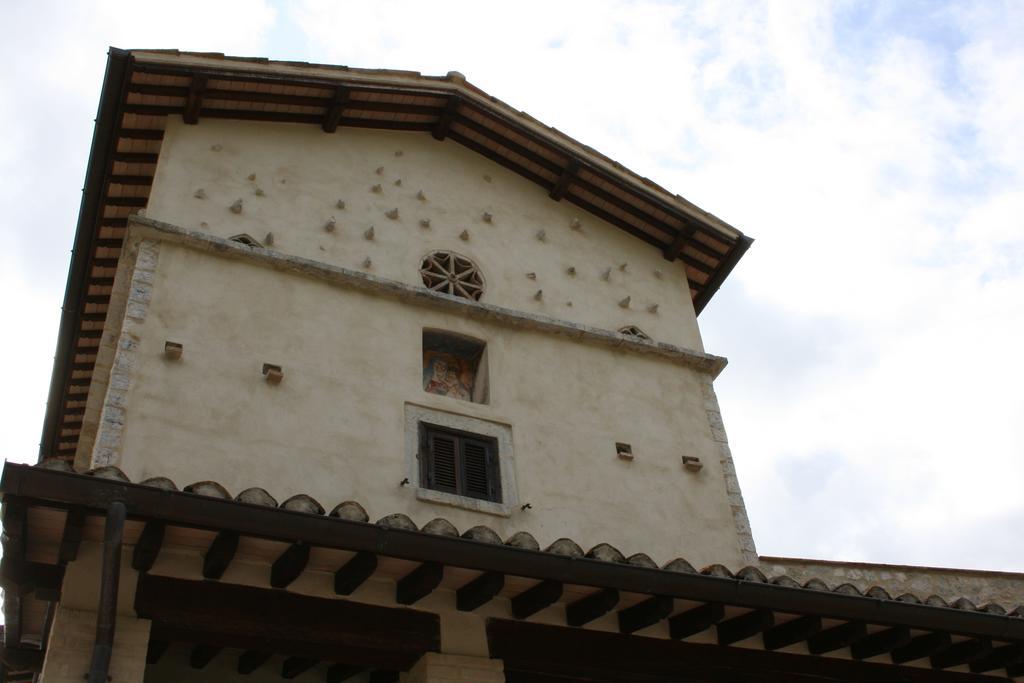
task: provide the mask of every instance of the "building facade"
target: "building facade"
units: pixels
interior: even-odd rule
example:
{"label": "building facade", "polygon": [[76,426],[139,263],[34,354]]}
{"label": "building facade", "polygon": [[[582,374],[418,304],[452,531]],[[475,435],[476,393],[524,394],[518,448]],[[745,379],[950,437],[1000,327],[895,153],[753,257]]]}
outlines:
{"label": "building facade", "polygon": [[47,681],[279,680],[537,681],[724,680],[982,680],[1024,673],[1024,614],[998,606],[938,599],[761,571],[712,384],[726,361],[704,350],[696,317],[752,241],[730,225],[480,91],[455,72],[443,78],[172,52],[112,50],[99,113],[38,468],[7,466],[4,475],[6,667]]}

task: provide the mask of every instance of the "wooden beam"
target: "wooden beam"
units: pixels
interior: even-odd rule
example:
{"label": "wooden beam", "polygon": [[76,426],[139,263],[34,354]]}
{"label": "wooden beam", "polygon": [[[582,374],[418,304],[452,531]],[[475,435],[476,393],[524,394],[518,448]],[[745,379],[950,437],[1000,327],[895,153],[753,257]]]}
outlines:
{"label": "wooden beam", "polygon": [[134,139],[157,140],[162,140],[164,136],[164,131],[159,129],[147,129],[125,128],[119,128],[116,135],[121,138]]}
{"label": "wooden beam", "polygon": [[472,611],[485,604],[495,597],[504,587],[504,575],[493,572],[485,572],[456,591],[456,606],[459,611]]}
{"label": "wooden beam", "polygon": [[911,641],[910,630],[905,627],[893,627],[869,634],[858,640],[851,645],[851,656],[856,659],[864,659],[892,652],[894,649],[906,646]]}
{"label": "wooden beam", "polygon": [[142,208],[146,206],[148,201],[148,197],[113,196],[106,196],[103,201],[103,203],[109,206],[131,207]]}
{"label": "wooden beam", "polygon": [[[457,121],[458,125],[468,128],[518,156],[560,177],[563,170],[556,161],[523,144],[509,138],[475,119],[462,116]],[[660,219],[655,218],[652,212],[629,202],[582,177],[578,175],[574,183],[599,199],[628,213],[643,223],[657,227],[664,232],[672,232],[676,227]],[[646,196],[633,192],[632,196],[652,208],[655,213],[659,210],[674,217],[692,230],[697,229],[719,241],[726,240],[712,229],[702,227],[677,209],[650,196]],[[719,259],[725,255],[695,241],[690,246],[702,252]],[[588,165],[586,171],[613,184],[618,184],[616,180]],[[533,179],[544,187],[551,187],[551,181],[540,181]],[[546,143],[535,139],[535,144],[542,145]],[[568,153],[558,150],[559,155]],[[499,158],[506,158],[499,154],[495,154]]]}
{"label": "wooden beam", "polygon": [[[129,163],[148,164],[156,164],[159,157],[158,153],[135,152],[113,152],[112,157],[113,161]],[[127,219],[109,218],[100,218],[101,225],[127,225]]]}
{"label": "wooden beam", "polygon": [[515,596],[511,600],[512,615],[518,619],[525,619],[555,603],[560,599],[563,593],[563,584],[557,581],[549,580],[544,580]]}
{"label": "wooden beam", "polygon": [[432,136],[437,140],[442,141],[446,138],[449,129],[457,113],[459,107],[461,103],[461,99],[459,95],[450,95],[443,111],[435,125],[432,131]]}
{"label": "wooden beam", "polygon": [[694,635],[710,628],[719,622],[724,618],[724,606],[719,603],[707,603],[669,618],[670,637],[674,639],[682,639]]}
{"label": "wooden beam", "polygon": [[220,579],[232,561],[237,550],[240,534],[222,531],[217,534],[204,556],[202,576],[207,579]]}
{"label": "wooden beam", "polygon": [[204,669],[222,649],[221,647],[207,644],[198,644],[192,649],[189,660],[190,667],[194,669]]}
{"label": "wooden beam", "polygon": [[16,592],[13,591],[4,593],[3,600],[3,612],[5,623],[4,634],[4,646],[8,648],[16,648],[20,646],[21,642],[23,622],[22,603],[21,596]]}
{"label": "wooden beam", "polygon": [[618,590],[612,589],[601,589],[566,606],[566,618],[568,625],[576,627],[582,626],[605,614],[614,608],[618,602],[620,597]]}
{"label": "wooden beam", "polygon": [[892,651],[891,656],[893,663],[900,664],[931,656],[950,646],[952,641],[950,634],[943,632],[936,632],[915,637],[911,639],[909,643]]}
{"label": "wooden beam", "polygon": [[975,675],[918,667],[901,667],[886,663],[859,661],[836,657],[818,657],[782,651],[768,651],[754,647],[724,647],[712,643],[641,637],[593,629],[577,629],[529,622],[491,618],[486,625],[489,657],[503,661],[506,679],[509,683],[564,683],[585,681],[589,683],[625,683],[677,681],[698,682],[724,681],[750,683],[847,683],[851,681],[878,683],[976,683],[982,679]]}
{"label": "wooden beam", "polygon": [[53,565],[19,560],[12,556],[5,556],[0,559],[0,584],[4,589],[6,593],[15,593],[19,595],[25,595],[34,591],[37,599],[47,601],[59,601],[65,572],[65,565]]}
{"label": "wooden beam", "polygon": [[156,665],[164,655],[170,646],[170,642],[158,640],[150,639],[147,648],[146,662],[150,665]]}
{"label": "wooden beam", "polygon": [[333,665],[327,670],[326,677],[326,683],[341,683],[363,672],[364,667],[352,666],[338,663]]}
{"label": "wooden beam", "polygon": [[24,501],[14,496],[7,496],[4,501],[2,516],[2,524],[4,536],[3,549],[3,557],[21,561],[25,558],[27,527],[27,507]]}
{"label": "wooden beam", "polygon": [[824,654],[845,647],[849,646],[866,635],[866,623],[859,621],[851,621],[840,625],[823,630],[808,639],[808,649],[811,654]]}
{"label": "wooden beam", "polygon": [[288,657],[282,664],[281,674],[284,679],[293,679],[310,669],[318,663],[316,659],[296,657]]}
{"label": "wooden beam", "polygon": [[566,165],[561,175],[552,188],[549,193],[549,197],[559,202],[575,179],[580,166],[579,162],[573,157]]}
{"label": "wooden beam", "polygon": [[161,549],[165,531],[165,523],[158,521],[149,521],[145,525],[133,551],[132,566],[136,571],[144,573],[150,570],[158,557]]}
{"label": "wooden beam", "polygon": [[340,86],[335,89],[334,96],[327,108],[322,125],[322,129],[327,133],[335,133],[342,118],[343,111],[348,100],[349,96],[348,90]]}
{"label": "wooden beam", "polygon": [[983,673],[1018,664],[1024,664],[1024,643],[1015,643],[993,648],[991,652],[987,655],[971,661],[969,665],[970,670],[975,673]]}
{"label": "wooden beam", "polygon": [[[714,272],[700,289],[694,298],[693,303],[696,314],[699,315],[729,274],[752,243],[752,239],[741,235],[732,245],[726,255],[719,263]],[[691,244],[697,245],[696,241]]]}
{"label": "wooden beam", "polygon": [[300,576],[307,566],[310,553],[310,545],[300,542],[292,544],[276,559],[271,568],[271,585],[275,588],[285,588]]}
{"label": "wooden beam", "polygon": [[86,515],[84,510],[80,508],[71,508],[67,513],[61,541],[58,552],[58,563],[66,564],[77,559]]}
{"label": "wooden beam", "polygon": [[1007,666],[1006,671],[1007,676],[1013,678],[1020,677],[1024,677],[1024,662],[1017,662]]}
{"label": "wooden beam", "polygon": [[[680,256],[688,241],[692,238],[693,232],[692,228],[687,227],[680,230],[673,239],[671,243],[664,248],[663,257],[670,262],[673,261]],[[722,254],[719,258],[725,257]]]}
{"label": "wooden beam", "polygon": [[362,551],[357,553],[342,567],[335,572],[334,583],[335,593],[339,595],[350,595],[371,576],[376,570],[378,562],[375,554]]}
{"label": "wooden beam", "polygon": [[390,670],[376,670],[371,672],[369,678],[369,683],[397,683],[400,679],[399,672]]}
{"label": "wooden beam", "polygon": [[618,612],[619,631],[623,633],[631,633],[655,624],[666,618],[672,613],[674,606],[674,599],[668,596],[655,596]]}
{"label": "wooden beam", "polygon": [[202,107],[202,102],[207,83],[207,76],[203,74],[194,74],[189,88],[183,113],[183,119],[184,123],[193,125],[198,123],[200,111]]}
{"label": "wooden beam", "polygon": [[117,175],[111,174],[108,178],[109,183],[113,185],[150,186],[153,182],[153,176],[149,175]]}
{"label": "wooden beam", "polygon": [[763,636],[764,647],[768,650],[774,650],[805,641],[821,630],[821,618],[816,616],[802,616],[772,627],[764,631]]}
{"label": "wooden beam", "polygon": [[771,610],[757,609],[718,623],[717,627],[718,645],[729,645],[761,633],[774,625],[774,614]]}
{"label": "wooden beam", "polygon": [[[12,647],[2,646],[0,650],[0,665],[6,666],[9,671],[20,671],[41,672],[45,653],[44,649]],[[8,678],[10,682],[16,679]],[[5,680],[0,676],[0,681]]]}
{"label": "wooden beam", "polygon": [[431,593],[440,583],[443,577],[443,564],[436,562],[426,562],[399,580],[396,587],[396,600],[399,604],[406,605],[413,604]]}
{"label": "wooden beam", "polygon": [[237,664],[237,672],[242,675],[248,675],[264,665],[273,655],[273,653],[264,651],[252,650],[245,650],[239,657]]}
{"label": "wooden beam", "polygon": [[958,642],[930,657],[930,663],[934,669],[943,669],[967,664],[977,659],[984,658],[992,652],[992,645],[990,640],[986,638],[964,640]]}
{"label": "wooden beam", "polygon": [[153,620],[151,639],[214,646],[239,650],[270,651],[282,656],[341,662],[360,667],[406,670],[426,652],[435,652],[440,650],[440,621],[436,614],[409,609],[371,605],[334,598],[320,598],[278,590],[211,581],[192,581],[142,574],[136,589],[134,607],[139,618]]}

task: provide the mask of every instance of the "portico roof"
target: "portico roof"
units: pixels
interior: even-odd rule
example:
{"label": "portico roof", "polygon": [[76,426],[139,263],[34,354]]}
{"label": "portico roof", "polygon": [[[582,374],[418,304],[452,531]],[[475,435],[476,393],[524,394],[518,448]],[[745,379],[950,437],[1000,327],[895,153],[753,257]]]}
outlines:
{"label": "portico roof", "polygon": [[[460,535],[450,523],[437,519],[420,529],[403,515],[390,515],[371,525],[354,503],[340,504],[330,516],[309,496],[296,495],[280,505],[263,490],[249,489],[234,500],[214,482],[200,482],[180,491],[165,478],[132,485],[112,467],[89,475],[7,464],[0,487],[5,507],[5,586],[15,599],[6,602],[8,648],[24,658],[21,634],[11,626],[24,623],[17,596],[59,597],[63,560],[74,556],[89,516],[102,515],[112,500],[123,501],[135,528],[125,539],[133,547],[133,567],[144,575],[153,570],[163,545],[188,533],[213,539],[203,542],[203,576],[218,581],[232,561],[240,539],[255,539],[273,550],[267,588],[286,588],[310,566],[311,549],[334,574],[335,593],[346,598],[372,575],[394,580],[396,604],[412,606],[439,588],[455,591],[458,610],[473,611],[499,596],[510,601],[511,615],[488,626],[492,647],[523,668],[524,675],[510,680],[539,680],[524,674],[554,664],[551,652],[524,652],[523,642],[589,643],[625,652],[635,647],[675,658],[674,663],[659,660],[657,676],[686,673],[688,665],[731,662],[720,648],[733,648],[737,668],[756,670],[766,666],[818,676],[817,681],[850,680],[851,672],[878,681],[992,680],[987,675],[1024,675],[1024,608],[1008,611],[996,605],[977,607],[963,599],[952,604],[908,595],[893,597],[879,587],[864,594],[851,586],[830,587],[819,581],[800,585],[783,577],[768,578],[754,567],[734,573],[716,564],[698,573],[682,559],[658,568],[646,554],[626,558],[609,546],[599,545],[586,554],[566,538],[541,551],[530,535],[517,534],[504,543],[494,532],[478,526]],[[153,578],[142,608],[159,621],[161,592],[174,590],[197,604],[210,604],[185,583]],[[34,542],[42,541],[45,529],[52,527],[51,544],[59,548],[51,563],[26,555],[26,528],[35,527]],[[565,622],[557,631],[531,623],[533,615],[552,605],[562,605]],[[591,623],[613,613],[619,634],[590,633]],[[688,639],[709,630],[716,634],[714,647]],[[217,635],[245,648],[244,632]],[[803,654],[772,654],[794,645],[806,647]],[[164,624],[160,631],[186,637],[175,624]],[[419,628],[415,617],[394,616],[410,628]],[[665,630],[659,645],[652,642],[651,628]],[[430,643],[428,623],[422,637]]]}

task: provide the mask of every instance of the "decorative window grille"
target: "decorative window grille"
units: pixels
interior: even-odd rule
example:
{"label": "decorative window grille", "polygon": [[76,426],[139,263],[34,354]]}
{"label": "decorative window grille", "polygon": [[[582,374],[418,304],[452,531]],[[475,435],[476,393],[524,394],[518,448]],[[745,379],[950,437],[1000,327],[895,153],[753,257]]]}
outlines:
{"label": "decorative window grille", "polygon": [[493,502],[501,502],[501,488],[497,449],[495,440],[487,437],[445,429],[421,423],[421,480],[426,488]]}
{"label": "decorative window grille", "polygon": [[630,336],[650,341],[651,337],[638,327],[634,325],[630,325],[619,329],[619,333]]}
{"label": "decorative window grille", "polygon": [[466,257],[447,251],[435,251],[425,257],[421,264],[420,273],[424,284],[428,289],[474,300],[480,300],[484,289],[483,279],[477,266]]}

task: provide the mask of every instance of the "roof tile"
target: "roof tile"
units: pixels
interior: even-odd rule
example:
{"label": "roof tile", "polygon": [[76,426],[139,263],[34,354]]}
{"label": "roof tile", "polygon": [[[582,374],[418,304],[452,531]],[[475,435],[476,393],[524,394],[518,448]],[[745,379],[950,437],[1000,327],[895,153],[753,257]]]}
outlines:
{"label": "roof tile", "polygon": [[225,488],[220,484],[214,481],[200,481],[186,486],[184,490],[187,493],[191,493],[204,496],[231,500],[231,496]]}
{"label": "roof tile", "polygon": [[278,503],[265,489],[258,487],[251,487],[241,492],[235,497],[235,501],[249,504],[260,505],[268,507],[277,507]]}
{"label": "roof tile", "polygon": [[626,561],[625,557],[619,550],[607,543],[600,543],[592,548],[586,553],[586,557],[608,562],[625,563]]}
{"label": "roof tile", "polygon": [[483,525],[479,525],[471,528],[462,534],[462,538],[492,544],[501,545],[502,541],[499,535],[494,531],[488,527]]}
{"label": "roof tile", "polygon": [[545,551],[554,554],[572,557],[582,557],[584,554],[582,548],[572,540],[567,538],[560,538],[552,543]]}
{"label": "roof tile", "polygon": [[691,563],[683,558],[675,558],[662,567],[663,570],[679,573],[685,573],[694,574],[698,573]]}
{"label": "roof tile", "polygon": [[161,476],[147,478],[139,483],[142,485],[168,491],[177,491],[179,490],[175,483],[169,478]]}
{"label": "roof tile", "polygon": [[306,494],[297,494],[292,496],[279,505],[283,509],[310,514],[323,515],[325,511],[322,505],[312,497]]}
{"label": "roof tile", "polygon": [[458,529],[449,521],[443,518],[435,518],[423,526],[421,531],[425,533],[436,535],[454,537],[459,537]]}
{"label": "roof tile", "polygon": [[417,526],[407,515],[400,513],[395,513],[387,515],[376,522],[377,525],[387,528],[415,531],[418,530]]}
{"label": "roof tile", "polygon": [[345,501],[340,503],[331,511],[330,515],[345,520],[365,523],[369,521],[369,517],[363,506],[354,501]]}
{"label": "roof tile", "polygon": [[539,551],[540,547],[538,542],[529,532],[520,531],[515,533],[505,541],[505,545],[530,550]]}

